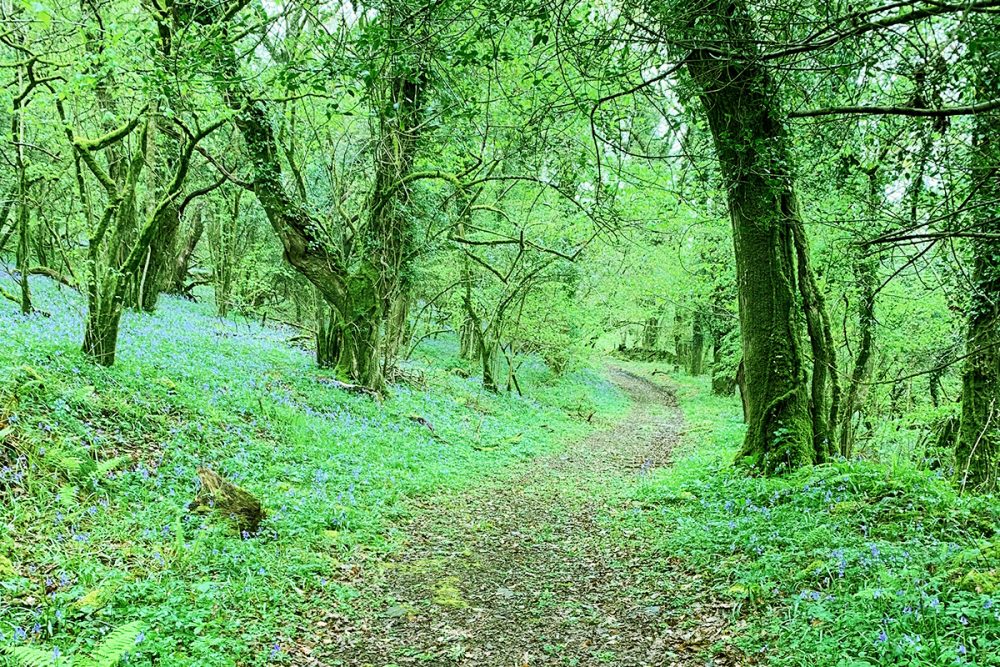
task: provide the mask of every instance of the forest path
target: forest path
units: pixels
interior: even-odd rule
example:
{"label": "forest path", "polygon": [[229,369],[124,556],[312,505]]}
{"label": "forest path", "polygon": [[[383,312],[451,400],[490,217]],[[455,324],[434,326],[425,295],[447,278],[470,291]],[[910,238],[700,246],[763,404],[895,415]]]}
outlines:
{"label": "forest path", "polygon": [[698,578],[679,572],[667,558],[654,554],[649,544],[606,519],[610,513],[628,511],[627,491],[635,476],[666,463],[684,425],[672,391],[623,370],[611,369],[611,380],[631,397],[631,413],[615,427],[594,434],[553,455],[532,460],[509,474],[467,491],[427,499],[403,529],[408,538],[402,549],[379,566],[365,566],[352,583],[363,595],[351,603],[362,611],[360,621],[328,613],[306,632],[308,645],[294,663],[386,667],[412,664],[497,666],[588,665],[651,666],[740,664],[734,649],[728,648],[724,605],[713,604]]}

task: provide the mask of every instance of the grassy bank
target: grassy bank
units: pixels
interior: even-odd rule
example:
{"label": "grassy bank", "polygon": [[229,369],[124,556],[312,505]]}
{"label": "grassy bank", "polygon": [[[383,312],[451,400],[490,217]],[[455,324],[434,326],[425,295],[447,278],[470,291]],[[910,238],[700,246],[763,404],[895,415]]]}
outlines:
{"label": "grassy bank", "polygon": [[[582,370],[557,378],[538,365],[526,368],[521,379],[527,397],[484,394],[477,381],[451,372],[462,365],[449,341],[427,342],[408,369],[424,379],[414,386],[392,386],[388,400],[379,402],[330,387],[331,374],[315,368],[308,353],[287,343],[295,332],[249,322],[218,319],[206,305],[165,298],[155,315],[129,314],[124,319],[118,361],[113,369],[97,368],[79,355],[83,308],[77,295],[38,280],[35,300],[50,316],[20,317],[13,303],[0,304],[0,646],[34,645],[68,654],[87,653],[110,629],[138,620],[146,629],[128,664],[189,665],[256,665],[287,662],[281,647],[295,634],[296,619],[307,609],[339,606],[349,615],[353,591],[341,564],[346,557],[393,548],[392,522],[406,512],[409,499],[445,488],[466,485],[511,463],[549,451],[620,415],[626,405],[620,395],[594,370]],[[198,466],[213,468],[261,498],[269,514],[258,536],[242,536],[222,519],[185,510],[196,493]]]}
{"label": "grassy bank", "polygon": [[673,378],[688,425],[672,466],[647,477],[633,492],[635,509],[619,518],[664,558],[677,558],[711,582],[719,596],[733,602],[734,616],[748,623],[737,642],[762,664],[785,666],[927,665],[1000,665],[1000,502],[991,497],[960,496],[942,474],[905,462],[843,461],[772,479],[749,477],[731,465],[744,433],[738,401],[710,396],[707,381]]}

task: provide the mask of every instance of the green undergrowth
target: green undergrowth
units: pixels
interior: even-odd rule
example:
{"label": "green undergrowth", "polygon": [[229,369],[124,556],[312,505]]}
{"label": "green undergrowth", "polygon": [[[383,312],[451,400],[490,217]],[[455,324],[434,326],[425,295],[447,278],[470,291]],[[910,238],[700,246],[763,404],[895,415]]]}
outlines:
{"label": "green undergrowth", "polygon": [[[484,393],[475,377],[463,378],[452,340],[428,341],[407,368],[415,384],[393,386],[384,402],[334,389],[330,372],[315,368],[308,353],[288,344],[292,331],[216,318],[208,306],[165,297],[155,315],[126,314],[117,364],[111,370],[95,367],[78,354],[83,312],[78,296],[38,280],[35,300],[50,316],[21,317],[11,303],[0,302],[0,622],[0,646],[37,646],[61,655],[90,655],[111,630],[138,621],[144,630],[128,661],[132,665],[200,666],[287,664],[284,648],[307,610],[338,608],[350,615],[353,592],[344,561],[368,552],[377,557],[395,544],[394,522],[406,514],[409,499],[448,488],[461,488],[510,464],[551,450],[621,416],[626,402],[597,371],[584,369],[556,377],[539,364],[527,365],[520,378],[526,397]],[[224,519],[186,511],[197,490],[196,469],[207,465],[262,499],[268,515],[258,535],[239,535]]]}
{"label": "green undergrowth", "polygon": [[634,490],[632,510],[617,518],[665,557],[672,557],[713,583],[717,595],[733,604],[734,616],[747,624],[734,639],[762,664],[781,666],[940,665],[1000,665],[1000,502],[994,497],[961,496],[942,475],[907,463],[863,460],[841,461],[776,478],[751,477],[732,465],[744,432],[738,400],[710,396],[707,381],[672,377],[687,425],[673,465],[644,478]]}

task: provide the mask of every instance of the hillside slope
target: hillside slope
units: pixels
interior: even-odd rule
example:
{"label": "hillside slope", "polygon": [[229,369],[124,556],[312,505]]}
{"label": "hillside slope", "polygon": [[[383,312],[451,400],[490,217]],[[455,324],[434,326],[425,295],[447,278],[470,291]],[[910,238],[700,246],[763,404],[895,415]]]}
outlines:
{"label": "hillside slope", "polygon": [[[0,301],[0,500],[0,645],[37,645],[86,654],[105,632],[133,620],[147,628],[129,664],[190,665],[254,665],[277,659],[276,638],[294,635],[299,608],[326,604],[349,613],[352,589],[339,569],[344,556],[390,549],[395,538],[391,521],[406,513],[409,498],[470,483],[515,461],[550,451],[623,413],[625,399],[598,373],[584,369],[557,379],[538,365],[524,370],[525,398],[484,394],[475,378],[464,379],[449,371],[460,363],[448,341],[432,341],[419,350],[410,369],[425,379],[420,386],[394,386],[384,403],[333,388],[331,373],[315,368],[308,353],[289,344],[291,330],[213,317],[208,306],[164,297],[155,315],[128,314],[123,323],[119,359],[114,369],[95,368],[78,353],[83,305],[76,293],[35,280],[37,306],[53,315],[23,318],[12,303]],[[261,498],[269,514],[258,536],[242,536],[222,518],[186,511],[197,490],[196,468],[209,466]]]}

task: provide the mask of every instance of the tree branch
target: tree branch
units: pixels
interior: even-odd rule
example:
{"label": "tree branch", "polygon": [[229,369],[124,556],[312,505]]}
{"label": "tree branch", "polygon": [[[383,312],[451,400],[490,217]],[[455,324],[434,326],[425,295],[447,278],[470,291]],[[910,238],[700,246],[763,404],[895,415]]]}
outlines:
{"label": "tree branch", "polygon": [[800,118],[839,115],[895,115],[915,117],[937,118],[982,113],[1000,109],[1000,99],[968,105],[936,108],[881,106],[837,107],[800,111],[794,111],[787,114],[789,118]]}

